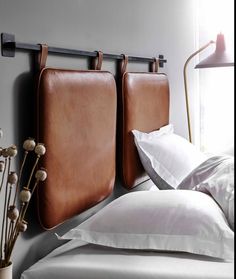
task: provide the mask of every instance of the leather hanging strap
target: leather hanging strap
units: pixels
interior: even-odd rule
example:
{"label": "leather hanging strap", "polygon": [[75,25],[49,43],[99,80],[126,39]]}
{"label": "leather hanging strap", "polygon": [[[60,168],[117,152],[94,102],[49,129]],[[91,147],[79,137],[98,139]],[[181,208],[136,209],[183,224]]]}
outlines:
{"label": "leather hanging strap", "polygon": [[46,44],[40,44],[40,49],[38,61],[39,65],[39,70],[41,71],[44,67],[45,69],[46,63],[46,62],[48,54],[48,45]]}
{"label": "leather hanging strap", "polygon": [[103,59],[103,52],[101,51],[95,51],[97,52],[97,56],[94,60],[94,64],[93,68],[96,70],[101,70]]}
{"label": "leather hanging strap", "polygon": [[155,57],[153,58],[154,60],[151,65],[151,70],[152,72],[156,72],[157,73],[159,69],[159,59]]}
{"label": "leather hanging strap", "polygon": [[120,54],[124,57],[123,58],[121,65],[121,71],[120,69],[121,73],[121,76],[123,76],[123,75],[127,69],[128,60],[128,56],[124,54]]}

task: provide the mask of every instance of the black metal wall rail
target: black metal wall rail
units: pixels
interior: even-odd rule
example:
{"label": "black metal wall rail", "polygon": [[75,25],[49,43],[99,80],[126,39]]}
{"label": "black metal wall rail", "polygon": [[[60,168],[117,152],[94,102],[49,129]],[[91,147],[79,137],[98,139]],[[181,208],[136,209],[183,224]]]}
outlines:
{"label": "black metal wall rail", "polygon": [[[38,44],[32,44],[19,42],[15,41],[15,37],[13,34],[3,33],[1,35],[1,52],[2,56],[7,57],[15,57],[15,54],[16,50],[28,51],[32,52],[32,51],[36,52],[40,51],[40,45]],[[48,51],[49,53],[60,54],[85,57],[96,57],[98,52],[94,51],[95,52],[73,49],[61,48],[57,47],[48,46]],[[154,57],[152,58],[148,57],[144,57],[130,56],[129,54],[128,59],[129,61],[144,62],[150,62],[148,63],[154,62]],[[103,58],[108,59],[121,60],[123,59],[123,55],[112,54],[108,53],[103,53]],[[159,67],[163,67],[164,65],[167,61],[162,54],[158,56],[159,60]]]}

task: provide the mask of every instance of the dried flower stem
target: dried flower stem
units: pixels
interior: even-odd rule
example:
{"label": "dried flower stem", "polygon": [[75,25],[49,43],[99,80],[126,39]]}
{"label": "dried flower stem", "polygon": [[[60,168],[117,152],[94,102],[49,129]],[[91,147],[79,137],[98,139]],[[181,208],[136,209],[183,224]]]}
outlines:
{"label": "dried flower stem", "polygon": [[[10,237],[10,239],[14,238],[14,234],[15,236],[17,233],[17,228],[19,223],[24,217],[21,216],[26,214],[25,213],[28,207],[28,206],[24,204],[26,203],[22,203],[20,209],[19,215],[15,223],[15,224],[14,228]],[[40,156],[41,155],[37,155],[35,162],[31,171],[30,177],[29,177],[26,188],[29,189],[29,188],[34,171],[38,163]],[[21,178],[22,173],[25,162],[27,155],[26,151],[25,150],[25,154],[21,168],[21,173],[19,174],[19,178],[17,184],[18,184]],[[26,209],[23,208],[26,207]]]}
{"label": "dried flower stem", "polygon": [[[29,204],[29,202],[25,203],[24,209],[22,213],[21,218],[20,220],[24,220],[25,215]],[[36,180],[36,181],[32,189],[31,194],[32,196],[39,182],[39,180]]]}
{"label": "dried flower stem", "polygon": [[10,188],[7,201],[6,212],[5,221],[6,219],[5,232],[5,243],[7,243],[8,229],[8,215],[7,217],[9,207],[10,205],[10,201],[12,189],[12,185],[10,185]]}
{"label": "dried flower stem", "polygon": [[[21,215],[23,211],[24,205],[26,203],[21,203],[19,214],[19,215],[15,223],[15,225],[13,229],[12,230],[10,237],[10,242],[14,239],[14,235],[16,235],[17,231],[17,227],[21,218]],[[9,245],[10,247],[10,244]]]}
{"label": "dried flower stem", "polygon": [[[5,221],[7,218],[6,214],[7,210],[6,211],[7,199],[7,191],[8,193],[7,189],[8,183],[6,180],[5,194],[4,205],[4,209],[2,223],[1,240],[0,244],[0,248],[1,252],[0,250],[1,259],[2,261],[3,252],[4,251],[2,251],[4,247],[3,246],[4,233]],[[8,162],[8,170],[7,172],[9,176],[10,170],[11,160],[9,157]]]}
{"label": "dried flower stem", "polygon": [[26,160],[28,153],[28,151],[25,151],[23,160],[20,168],[18,181],[17,182],[15,194],[13,204],[14,206],[16,202],[16,198],[19,190],[19,185],[20,183],[23,170]]}
{"label": "dried flower stem", "polygon": [[[5,267],[9,264],[15,244],[20,233],[26,231],[27,227],[27,223],[24,219],[29,205],[30,200],[39,182],[45,180],[47,176],[46,170],[42,169],[36,171],[34,184],[31,191],[30,189],[33,175],[37,166],[40,157],[44,155],[46,151],[46,149],[43,143],[38,143],[37,146],[33,138],[29,138],[24,141],[23,148],[25,150],[19,172],[19,178],[16,172],[10,172],[11,166],[11,158],[14,158],[17,154],[17,148],[14,144],[7,148],[0,147],[0,156],[5,159],[0,161],[0,174],[1,178],[0,183],[0,193],[3,193],[3,214],[1,221],[0,257],[0,268]],[[27,158],[29,152],[34,150],[36,156],[26,186],[19,192],[20,185]],[[19,211],[16,206],[18,193],[21,202],[20,207]],[[13,185],[15,185],[15,191],[13,195]]]}
{"label": "dried flower stem", "polygon": [[37,165],[40,158],[40,155],[37,155],[34,165],[31,171],[30,178],[29,176],[28,182],[26,188],[29,189],[30,183],[35,169]]}
{"label": "dried flower stem", "polygon": [[5,259],[6,265],[10,260],[11,256],[14,246],[19,235],[19,231],[17,231],[16,235],[15,235],[13,240],[9,243]]}
{"label": "dried flower stem", "polygon": [[3,186],[5,174],[7,166],[7,158],[5,158],[5,167],[2,175],[2,179],[0,189],[0,193],[1,191]]}
{"label": "dried flower stem", "polygon": [[[16,221],[14,229],[12,233],[11,238],[13,238],[13,237],[16,233],[19,222],[24,218],[26,211],[28,207],[27,203],[22,203],[21,206],[19,214],[19,216]],[[30,176],[28,180],[27,186],[25,188],[29,189],[29,188],[34,171],[38,163],[40,156],[41,155],[37,155],[37,157],[34,164],[32,169],[31,172]],[[34,189],[37,185],[37,183],[35,187],[34,185]],[[18,182],[20,180],[19,178]]]}
{"label": "dried flower stem", "polygon": [[14,225],[14,221],[11,220],[8,233],[8,239],[7,240],[9,244],[11,238],[10,238]]}

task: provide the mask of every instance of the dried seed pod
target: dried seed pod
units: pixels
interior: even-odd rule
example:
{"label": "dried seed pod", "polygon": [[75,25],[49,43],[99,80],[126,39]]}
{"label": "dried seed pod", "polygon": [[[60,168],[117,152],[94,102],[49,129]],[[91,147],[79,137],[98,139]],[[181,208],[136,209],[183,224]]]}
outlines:
{"label": "dried seed pod", "polygon": [[47,177],[47,173],[45,169],[41,168],[42,169],[37,170],[35,174],[35,178],[40,181],[44,181]]}
{"label": "dried seed pod", "polygon": [[0,148],[0,156],[2,156],[2,152],[3,148],[1,146]]}
{"label": "dried seed pod", "polygon": [[0,161],[0,172],[3,172],[5,168],[5,162],[4,161]]}
{"label": "dried seed pod", "polygon": [[18,179],[18,177],[16,173],[17,172],[11,172],[8,176],[8,184],[9,182],[12,186],[12,184],[16,184]]}
{"label": "dried seed pod", "polygon": [[21,232],[25,232],[27,229],[27,222],[23,220],[24,221],[20,221],[18,224],[18,230]]}
{"label": "dried seed pod", "polygon": [[3,150],[2,148],[2,156],[6,158],[7,156],[8,158],[8,148],[4,148]]}
{"label": "dried seed pod", "polygon": [[16,145],[11,145],[8,149],[8,156],[11,157],[15,157],[17,154],[17,149]]}
{"label": "dried seed pod", "polygon": [[38,143],[35,148],[35,153],[40,156],[44,155],[46,151],[46,149],[43,143]]}
{"label": "dried seed pod", "polygon": [[12,207],[11,205],[7,213],[8,218],[12,221],[14,221],[18,218],[19,214],[19,210],[13,205]]}
{"label": "dried seed pod", "polygon": [[34,150],[36,144],[33,138],[28,138],[28,139],[24,141],[23,146],[23,147],[26,151],[30,151]]}
{"label": "dried seed pod", "polygon": [[19,196],[20,200],[20,201],[26,203],[24,202],[29,202],[31,197],[31,193],[29,189],[25,187],[24,187],[22,191],[21,191]]}

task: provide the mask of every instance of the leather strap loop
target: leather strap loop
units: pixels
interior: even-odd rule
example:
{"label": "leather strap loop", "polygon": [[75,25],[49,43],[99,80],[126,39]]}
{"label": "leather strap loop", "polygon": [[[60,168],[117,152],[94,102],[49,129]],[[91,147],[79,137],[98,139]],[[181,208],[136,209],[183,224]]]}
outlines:
{"label": "leather strap loop", "polygon": [[159,69],[159,58],[154,57],[153,60],[154,58],[154,60],[151,65],[151,70],[152,72],[156,72],[157,73]]}
{"label": "leather strap loop", "polygon": [[120,54],[124,57],[123,58],[121,65],[121,75],[123,75],[127,68],[128,60],[128,56],[124,54]]}
{"label": "leather strap loop", "polygon": [[39,64],[39,68],[40,72],[44,67],[45,69],[46,63],[46,62],[48,54],[48,45],[46,44],[40,44],[40,49],[38,61],[40,62],[38,62]]}
{"label": "leather strap loop", "polygon": [[[103,52],[101,51],[95,51],[97,52],[97,56],[94,61],[94,69],[97,70],[101,70],[103,59]],[[96,62],[97,59],[97,64]]]}

